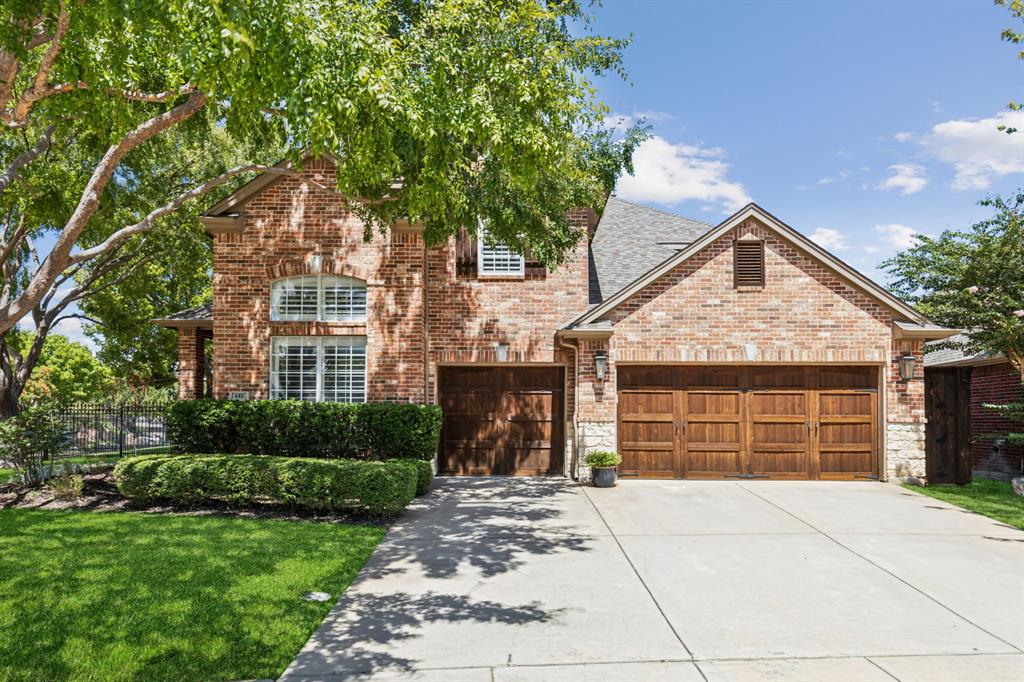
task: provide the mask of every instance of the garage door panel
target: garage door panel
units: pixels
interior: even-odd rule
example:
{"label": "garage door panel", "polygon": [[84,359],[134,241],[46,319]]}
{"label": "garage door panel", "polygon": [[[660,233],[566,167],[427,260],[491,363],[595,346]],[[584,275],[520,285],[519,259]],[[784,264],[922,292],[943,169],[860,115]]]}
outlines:
{"label": "garage door panel", "polygon": [[[752,366],[649,366],[631,367],[621,375],[619,399],[620,450],[629,467],[663,470],[667,476],[714,478],[735,475],[760,475],[776,478],[856,478],[870,476],[877,470],[877,366],[781,366]],[[647,403],[642,405],[628,395],[644,392],[649,387]],[[668,377],[673,377],[673,390],[656,390],[655,381],[667,386]],[[671,472],[670,455],[678,463]],[[674,413],[669,398],[676,400]]]}
{"label": "garage door panel", "polygon": [[563,369],[555,367],[441,367],[439,371],[439,399],[444,415],[439,467],[443,473],[484,475],[488,474],[511,475],[557,474],[562,472],[564,446],[563,427]]}

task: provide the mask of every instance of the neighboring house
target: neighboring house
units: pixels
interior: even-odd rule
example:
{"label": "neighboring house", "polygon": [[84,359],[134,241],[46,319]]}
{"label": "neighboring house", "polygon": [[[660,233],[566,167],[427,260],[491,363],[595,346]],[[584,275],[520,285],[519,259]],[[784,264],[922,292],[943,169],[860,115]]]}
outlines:
{"label": "neighboring house", "polygon": [[[930,429],[933,433],[928,442],[929,478],[938,482],[958,478],[963,482],[971,474],[988,478],[1007,479],[1024,474],[1024,448],[1007,444],[992,434],[1021,429],[1021,425],[1013,422],[993,411],[983,408],[982,404],[1000,404],[1024,400],[1024,388],[1019,374],[1003,355],[980,353],[967,356],[960,350],[943,349],[928,351],[925,358],[925,374],[928,393],[927,409]],[[963,472],[956,476],[957,462],[956,450],[962,450]]]}
{"label": "neighboring house", "polygon": [[[925,317],[753,203],[714,226],[611,198],[601,213],[580,209],[569,216],[584,237],[562,266],[554,271],[466,233],[427,250],[415,226],[402,225],[365,243],[363,226],[337,196],[294,178],[267,174],[251,182],[211,209],[202,220],[213,241],[213,304],[156,321],[179,330],[181,398],[204,395],[203,345],[213,335],[213,395],[219,398],[439,402],[445,414],[439,465],[441,472],[480,474],[588,474],[577,463],[592,448],[622,452],[624,476],[712,478],[749,477],[832,479],[887,478],[924,474],[924,394],[921,367],[923,342],[953,333],[930,323]],[[308,162],[303,173],[325,183],[333,172],[327,163]],[[913,378],[901,380],[900,357],[917,361]]]}

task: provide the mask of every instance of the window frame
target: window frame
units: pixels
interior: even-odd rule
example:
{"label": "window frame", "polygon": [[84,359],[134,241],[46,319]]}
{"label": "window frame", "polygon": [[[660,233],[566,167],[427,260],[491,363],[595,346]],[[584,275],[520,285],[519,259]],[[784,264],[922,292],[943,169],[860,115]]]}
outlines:
{"label": "window frame", "polygon": [[525,278],[525,254],[516,254],[506,245],[497,241],[489,248],[500,248],[505,250],[509,254],[509,258],[518,258],[518,268],[515,270],[504,270],[497,272],[489,272],[485,271],[484,250],[487,245],[487,231],[482,221],[478,225],[477,246],[477,276],[483,278]]}
{"label": "window frame", "polygon": [[[324,274],[308,274],[282,278],[271,281],[270,294],[270,309],[269,316],[271,322],[315,322],[366,323],[368,314],[368,289],[365,281],[351,276]],[[316,312],[312,317],[295,315],[291,316],[281,316],[278,306],[278,291],[289,282],[316,279]],[[359,290],[363,292],[362,306],[353,305],[348,315],[337,315],[330,317],[326,314],[326,290],[332,286],[337,289]],[[328,282],[340,282],[347,282],[347,287],[334,284],[328,286]]]}
{"label": "window frame", "polygon": [[[309,402],[334,402],[363,403],[367,402],[367,340],[365,336],[354,335],[305,336],[282,335],[271,337],[268,380],[268,394],[270,399],[279,400],[289,399],[296,400],[310,400],[307,398],[282,395],[278,387],[279,381],[274,380],[281,374],[275,365],[279,356],[278,349],[281,344],[315,348],[315,379],[314,398]],[[362,350],[362,381],[358,399],[351,399],[357,394],[350,386],[348,400],[325,400],[325,347],[346,346],[351,349],[358,348]],[[358,375],[349,374],[350,379]],[[334,395],[339,395],[336,388]]]}

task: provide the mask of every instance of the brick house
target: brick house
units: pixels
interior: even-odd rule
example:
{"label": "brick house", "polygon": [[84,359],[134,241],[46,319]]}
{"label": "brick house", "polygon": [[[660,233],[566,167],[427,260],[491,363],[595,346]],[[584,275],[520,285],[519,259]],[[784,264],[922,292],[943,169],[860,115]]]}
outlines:
{"label": "brick house", "polygon": [[[995,411],[984,409],[983,404],[1002,404],[1024,400],[1024,385],[1019,374],[1004,356],[989,354],[966,354],[957,349],[928,350],[925,359],[925,376],[927,393],[926,408],[931,433],[927,445],[929,480],[965,482],[971,476],[1006,480],[1024,474],[1024,448],[1008,444],[992,435],[1021,428]],[[957,450],[962,450],[963,470],[957,477]]]}
{"label": "brick house", "polygon": [[[601,212],[580,209],[569,217],[584,236],[562,266],[553,272],[500,246],[464,233],[437,247],[426,248],[415,226],[402,225],[365,243],[362,225],[337,196],[315,188],[333,172],[326,163],[309,162],[302,172],[315,183],[269,173],[252,181],[207,211],[202,221],[213,242],[213,303],[156,321],[179,331],[179,388],[182,399],[211,393],[216,398],[439,402],[446,414],[438,463],[445,473],[584,475],[581,457],[592,449],[615,449],[623,455],[622,476],[711,478],[742,477],[838,479],[906,477],[924,472],[924,394],[921,367],[923,342],[951,334],[753,203],[715,226],[611,198]],[[212,338],[212,387],[203,365]]]}

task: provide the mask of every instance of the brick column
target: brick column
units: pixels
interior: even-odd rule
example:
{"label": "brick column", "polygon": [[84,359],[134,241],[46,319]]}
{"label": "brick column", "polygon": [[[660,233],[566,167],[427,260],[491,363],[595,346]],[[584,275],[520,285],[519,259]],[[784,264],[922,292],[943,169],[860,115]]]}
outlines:
{"label": "brick column", "polygon": [[179,352],[178,375],[178,393],[179,399],[193,399],[202,398],[204,394],[205,359],[204,346],[205,337],[196,327],[180,327],[178,331],[178,348]]}

